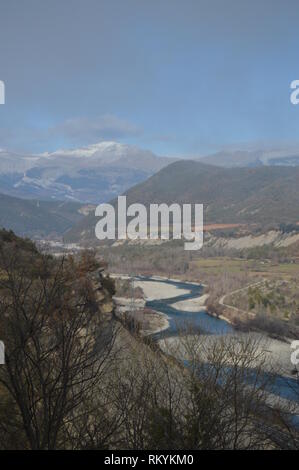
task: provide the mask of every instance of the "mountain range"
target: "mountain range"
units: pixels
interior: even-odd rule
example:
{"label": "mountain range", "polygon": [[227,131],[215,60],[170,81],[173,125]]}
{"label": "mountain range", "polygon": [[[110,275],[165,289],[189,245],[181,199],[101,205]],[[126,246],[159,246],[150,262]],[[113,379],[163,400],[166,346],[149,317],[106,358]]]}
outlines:
{"label": "mountain range", "polygon": [[[266,166],[251,168],[224,168],[193,161],[178,161],[161,170],[146,181],[137,185],[126,192],[127,200],[127,205],[134,203],[142,203],[147,207],[154,203],[180,203],[200,203],[204,204],[204,222],[209,224],[218,223],[230,224],[234,223],[251,224],[258,224],[264,227],[271,225],[294,224],[299,221],[299,167],[290,167]],[[95,239],[94,229],[98,220],[92,212],[65,234],[65,239],[69,241],[90,240]]]}
{"label": "mountain range", "polygon": [[256,150],[248,151],[244,150],[228,151],[223,151],[200,158],[199,161],[212,165],[234,168],[232,167],[247,167],[270,166],[299,166],[299,149],[269,149],[267,150]]}
{"label": "mountain range", "polygon": [[157,202],[201,202],[205,204],[205,218],[208,223],[254,223],[263,224],[294,223],[299,221],[299,183],[298,179],[299,163],[299,152],[288,150],[267,150],[222,152],[199,159],[189,160],[179,160],[175,158],[159,157],[152,152],[130,145],[110,141],[70,150],[60,150],[33,155],[16,153],[0,150],[0,226],[13,229],[19,234],[32,237],[65,236],[66,240],[93,239],[96,220],[93,214],[95,204],[114,200],[118,195],[126,193],[128,197],[128,203],[139,202],[146,204]]}
{"label": "mountain range", "polygon": [[[111,141],[107,141],[75,149],[65,149],[33,155],[27,154],[20,154],[0,149],[0,192],[11,196],[28,199],[67,201],[98,204],[110,200],[137,184],[142,182],[166,166],[179,159],[156,156],[152,151],[142,149],[135,146]],[[299,166],[299,151],[284,149],[282,150],[266,150],[221,152],[194,160],[211,165],[225,167],[235,167],[286,166]]]}
{"label": "mountain range", "polygon": [[25,200],[1,194],[0,195],[0,228],[4,228],[12,230],[19,235],[34,238],[43,238],[60,236],[87,215],[91,209],[94,213],[94,206],[87,206],[77,203],[65,201],[51,201]]}
{"label": "mountain range", "polygon": [[113,142],[101,142],[87,147],[70,150],[59,150],[52,153],[48,152],[37,155],[26,155],[0,150],[0,192],[12,196],[30,199],[35,198],[41,200],[65,200],[97,204],[111,199],[137,183],[143,181],[162,168],[175,160],[170,158],[158,157],[150,151],[140,149],[134,146]]}

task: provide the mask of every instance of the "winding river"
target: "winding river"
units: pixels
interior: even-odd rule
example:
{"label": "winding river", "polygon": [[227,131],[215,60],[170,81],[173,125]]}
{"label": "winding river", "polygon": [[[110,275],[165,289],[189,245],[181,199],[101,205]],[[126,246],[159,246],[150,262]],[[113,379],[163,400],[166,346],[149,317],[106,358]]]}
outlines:
{"label": "winding river", "polygon": [[167,336],[176,336],[180,327],[189,323],[195,328],[199,328],[202,333],[209,334],[228,334],[234,332],[234,328],[226,321],[210,315],[206,312],[205,308],[203,308],[197,312],[180,311],[179,309],[173,307],[172,305],[179,302],[199,297],[202,295],[203,287],[200,285],[178,281],[150,278],[141,278],[144,282],[145,280],[159,282],[174,286],[179,290],[186,290],[189,292],[172,297],[156,300],[149,300],[146,302],[146,306],[167,315],[169,319],[169,328],[165,331],[154,335],[155,340]]}
{"label": "winding river", "polygon": [[[152,337],[157,341],[163,338],[177,336],[179,327],[190,323],[194,328],[198,328],[202,334],[209,335],[217,335],[238,334],[234,327],[224,320],[218,318],[210,315],[203,308],[196,311],[183,311],[172,306],[177,302],[193,299],[201,296],[203,289],[201,285],[178,281],[152,277],[136,276],[136,280],[144,282],[148,281],[152,282],[163,283],[175,287],[178,291],[183,289],[183,293],[168,298],[149,300],[146,301],[146,306],[168,316],[169,327],[162,332],[153,334]],[[270,393],[285,399],[298,402],[298,381],[294,378],[276,374],[272,383]],[[249,376],[253,375],[255,371],[249,371]],[[296,423],[299,422],[299,417],[296,415]]]}

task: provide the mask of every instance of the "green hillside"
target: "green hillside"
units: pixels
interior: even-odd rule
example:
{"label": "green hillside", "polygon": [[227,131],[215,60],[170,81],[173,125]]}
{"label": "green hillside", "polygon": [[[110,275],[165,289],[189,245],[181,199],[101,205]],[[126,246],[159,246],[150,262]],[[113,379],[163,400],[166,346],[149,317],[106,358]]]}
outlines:
{"label": "green hillside", "polygon": [[[299,167],[272,167],[268,166],[251,168],[222,168],[191,161],[178,161],[164,168],[144,182],[135,186],[126,192],[128,205],[134,202],[142,203],[147,206],[151,203],[204,203],[204,223],[254,223],[264,226],[296,223],[299,219]],[[65,239],[74,241],[94,238],[94,228],[97,220],[92,213],[66,233]]]}
{"label": "green hillside", "polygon": [[25,200],[0,194],[0,228],[12,230],[19,235],[31,237],[45,237],[51,235],[61,235],[73,225],[79,222],[85,216],[80,211],[82,204],[70,202],[62,202],[58,201],[52,202],[32,200]]}

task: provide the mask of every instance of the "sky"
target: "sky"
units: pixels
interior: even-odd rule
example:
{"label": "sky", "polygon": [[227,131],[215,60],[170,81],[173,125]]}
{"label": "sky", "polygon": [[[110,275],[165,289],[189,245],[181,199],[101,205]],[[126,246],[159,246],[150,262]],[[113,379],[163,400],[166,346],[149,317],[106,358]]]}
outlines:
{"label": "sky", "polygon": [[0,148],[21,152],[34,153],[81,146],[105,140],[114,140],[147,148],[160,155],[183,156],[203,155],[227,148],[288,145],[299,142],[299,107],[290,103],[290,83],[299,77],[299,15],[298,0],[46,0],[0,0],[0,78],[5,84],[5,105],[0,105]]}

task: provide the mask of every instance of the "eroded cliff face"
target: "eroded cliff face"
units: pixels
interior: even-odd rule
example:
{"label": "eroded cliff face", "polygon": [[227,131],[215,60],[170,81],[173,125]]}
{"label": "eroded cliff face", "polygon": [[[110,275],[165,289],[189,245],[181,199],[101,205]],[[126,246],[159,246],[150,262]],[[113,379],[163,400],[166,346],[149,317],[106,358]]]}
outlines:
{"label": "eroded cliff face", "polygon": [[206,245],[212,248],[218,248],[230,250],[237,250],[248,249],[258,247],[265,245],[272,245],[276,248],[288,247],[294,244],[299,242],[299,234],[295,232],[288,233],[284,233],[276,230],[273,230],[266,233],[258,235],[249,234],[244,236],[234,237],[236,238],[230,237],[226,238],[222,237],[218,237],[213,234],[208,237],[205,242]]}
{"label": "eroded cliff face", "polygon": [[96,298],[102,313],[106,315],[107,319],[111,319],[114,313],[115,309],[115,304],[113,300],[113,296],[115,292],[114,281],[110,277],[108,273],[103,268],[99,268],[94,274],[93,284],[94,282],[95,292]]}

